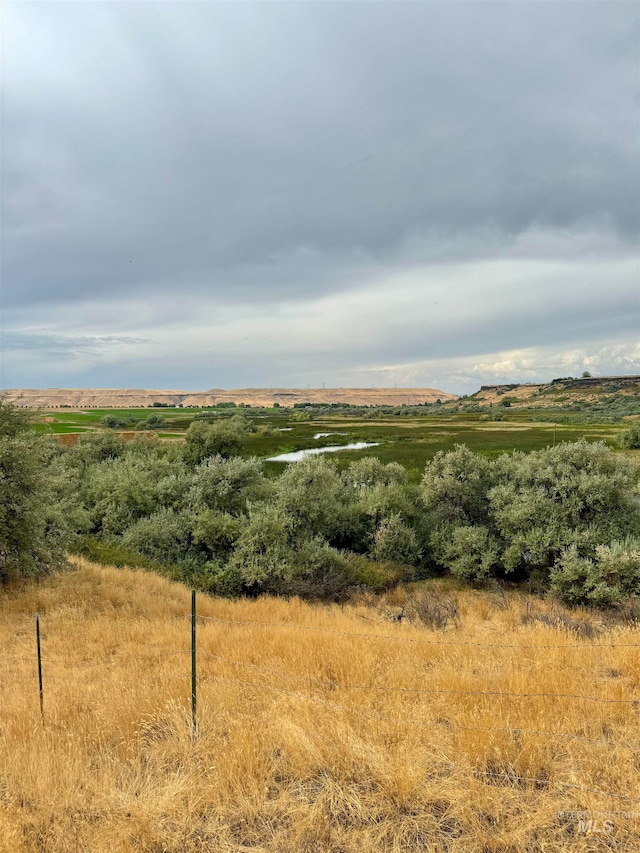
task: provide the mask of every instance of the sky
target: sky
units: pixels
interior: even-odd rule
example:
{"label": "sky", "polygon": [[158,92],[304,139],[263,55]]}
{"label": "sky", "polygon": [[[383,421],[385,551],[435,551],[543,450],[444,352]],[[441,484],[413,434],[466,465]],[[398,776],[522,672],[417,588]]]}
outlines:
{"label": "sky", "polygon": [[548,380],[563,376],[640,373],[640,6],[634,2],[541,2],[537,0],[409,2],[48,2],[21,0],[3,6],[1,109],[1,387],[127,387],[196,390],[245,387],[431,387],[462,395],[490,383]]}

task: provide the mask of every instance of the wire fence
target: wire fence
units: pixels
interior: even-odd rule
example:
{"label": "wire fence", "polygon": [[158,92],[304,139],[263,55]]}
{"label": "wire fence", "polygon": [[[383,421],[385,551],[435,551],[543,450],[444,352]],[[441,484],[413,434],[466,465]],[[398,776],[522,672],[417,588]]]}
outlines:
{"label": "wire fence", "polygon": [[[382,714],[372,709],[355,708],[317,694],[313,695],[274,684],[271,680],[254,681],[198,670],[198,658],[252,671],[262,676],[302,682],[309,686],[334,692],[356,693],[368,691],[409,696],[463,696],[522,701],[533,699],[560,700],[640,708],[640,697],[608,697],[567,692],[523,692],[500,690],[478,690],[446,688],[422,688],[375,684],[349,683],[343,681],[298,674],[212,653],[197,647],[197,626],[209,623],[234,626],[301,631],[316,631],[343,637],[419,643],[430,646],[448,646],[490,648],[515,650],[640,648],[640,643],[589,642],[541,645],[447,640],[403,635],[343,631],[292,622],[265,622],[198,615],[196,609],[196,592],[192,591],[191,614],[169,618],[169,622],[182,621],[190,623],[191,647],[134,656],[136,660],[148,663],[191,654],[191,722],[193,739],[198,735],[197,693],[199,683],[211,681],[234,684],[255,691],[267,690],[310,703],[320,704],[333,710],[367,720],[414,726],[424,722],[419,716],[402,713]],[[446,719],[429,720],[429,726],[448,731],[478,732],[508,735],[521,746],[523,736],[590,743],[610,749],[621,748],[637,754],[640,749],[640,740],[634,743],[607,737],[597,737],[563,731],[506,726],[465,725]],[[46,664],[53,663],[82,671],[120,664],[131,656],[114,656],[95,662],[78,662],[65,657],[42,655],[39,614],[36,614],[36,655],[34,659],[23,655],[2,654],[2,661],[37,664],[39,701],[41,720],[45,723],[44,686],[51,676],[46,670]],[[503,782],[510,786],[523,785],[545,790],[551,787],[598,795],[640,804],[640,798],[554,779],[523,776],[514,772],[498,773],[482,770],[472,770],[473,778],[492,780],[494,784]],[[23,671],[22,676],[33,677]]]}
{"label": "wire fence", "polygon": [[321,626],[304,625],[290,622],[276,623],[247,620],[236,620],[219,617],[197,616],[203,622],[214,622],[242,626],[246,626],[314,631],[349,637],[368,639],[378,639],[386,641],[399,641],[438,646],[466,646],[488,648],[497,648],[519,650],[529,649],[533,650],[548,649],[623,648],[640,648],[640,643],[615,643],[606,641],[595,643],[586,642],[557,644],[512,644],[487,642],[435,640],[424,637],[412,637],[401,634],[393,635],[359,632],[338,631]]}

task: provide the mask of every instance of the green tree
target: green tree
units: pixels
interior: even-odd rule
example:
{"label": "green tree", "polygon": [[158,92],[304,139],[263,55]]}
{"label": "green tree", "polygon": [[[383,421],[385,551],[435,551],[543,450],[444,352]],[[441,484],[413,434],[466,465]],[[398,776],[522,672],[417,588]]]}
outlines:
{"label": "green tree", "polygon": [[26,431],[34,421],[38,413],[31,409],[19,407],[7,399],[5,395],[0,395],[0,436],[9,437],[14,437]]}
{"label": "green tree", "polygon": [[184,458],[187,463],[193,466],[197,465],[205,459],[217,455],[226,458],[237,455],[242,451],[246,441],[246,433],[236,425],[225,421],[210,423],[195,420],[189,427],[185,435]]}
{"label": "green tree", "polygon": [[125,442],[122,436],[115,434],[109,430],[103,430],[99,432],[81,435],[75,447],[70,450],[73,457],[83,466],[121,457],[125,451]]}
{"label": "green tree", "polygon": [[346,495],[345,485],[334,463],[321,456],[309,456],[294,464],[289,465],[276,482],[276,505],[284,511],[297,532],[306,537],[318,536],[328,540],[340,535],[344,521],[344,510]]}
{"label": "green tree", "polygon": [[451,524],[487,524],[489,509],[488,493],[495,481],[494,469],[490,461],[474,453],[464,445],[457,445],[453,451],[439,451],[431,461],[427,464],[422,482],[422,497],[424,505],[434,527]]}
{"label": "green tree", "polygon": [[121,424],[120,420],[115,415],[111,414],[107,414],[100,419],[100,424],[104,427],[111,429],[117,429]]}
{"label": "green tree", "polygon": [[195,545],[206,554],[208,561],[213,559],[224,562],[230,558],[241,535],[244,523],[238,518],[228,513],[206,509],[199,512],[193,520],[193,540]]}
{"label": "green tree", "polygon": [[66,473],[58,468],[55,479],[49,475],[54,448],[44,438],[27,433],[31,417],[0,398],[0,582],[5,583],[13,579],[41,574],[63,564],[65,548],[70,531],[69,521],[59,509],[67,487]]}
{"label": "green tree", "polygon": [[165,420],[162,416],[155,414],[150,414],[147,418],[137,422],[136,427],[137,430],[155,430],[160,429],[165,426]]}
{"label": "green tree", "polygon": [[271,492],[272,486],[263,476],[261,463],[256,459],[244,459],[237,457],[226,459],[218,455],[203,460],[193,471],[190,488],[185,501],[192,510],[209,509],[238,516],[246,513],[248,503],[261,501]]}

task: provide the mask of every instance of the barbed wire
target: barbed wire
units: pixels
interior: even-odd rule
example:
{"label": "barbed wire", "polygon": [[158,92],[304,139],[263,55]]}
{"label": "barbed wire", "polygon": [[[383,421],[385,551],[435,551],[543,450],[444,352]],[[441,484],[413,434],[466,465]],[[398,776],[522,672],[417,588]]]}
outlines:
{"label": "barbed wire", "polygon": [[640,798],[636,798],[608,791],[590,788],[558,780],[546,779],[540,779],[508,773],[499,774],[492,771],[473,770],[471,775],[475,778],[484,777],[488,777],[512,782],[515,781],[538,785],[543,788],[550,786],[566,788],[577,790],[586,793],[596,794],[614,798],[629,802],[640,802]]}
{"label": "barbed wire", "polygon": [[[266,674],[303,681],[345,691],[362,691],[369,690],[383,692],[393,692],[420,695],[459,695],[501,697],[518,699],[539,698],[563,698],[582,701],[598,702],[604,704],[628,704],[638,708],[640,704],[639,699],[624,699],[606,698],[581,694],[542,692],[519,692],[492,690],[467,690],[448,688],[414,688],[385,685],[347,684],[335,680],[325,679],[302,675],[229,658],[200,650],[196,654],[235,666],[247,667]],[[162,659],[190,653],[189,648],[167,652],[145,655],[113,657],[102,661],[90,663],[77,663],[67,658],[44,658],[43,663],[59,663],[77,670],[84,670],[114,665],[126,661],[145,661]],[[36,664],[34,659],[13,657],[14,660]]]}
{"label": "barbed wire", "polygon": [[[139,661],[156,660],[173,656],[190,653],[190,649],[180,649],[175,651],[155,653],[154,654],[129,656],[125,654],[117,657],[111,657],[107,659],[91,663],[76,662],[68,658],[50,657],[47,655],[42,655],[42,664],[45,665],[51,663],[61,664],[78,669],[84,669],[107,666],[128,661]],[[29,663],[37,667],[37,660],[35,656],[32,658],[13,657],[10,659]],[[3,657],[4,660],[9,659],[8,655]]]}
{"label": "barbed wire", "polygon": [[[111,658],[106,661],[81,665],[77,665],[76,668],[81,669],[87,669],[120,663],[124,661],[141,661],[158,660],[184,654],[190,654],[190,649],[181,649],[175,651],[144,656],[140,656],[128,657],[126,656]],[[72,662],[67,661],[68,665],[73,665]]]}
{"label": "barbed wire", "polygon": [[235,660],[198,650],[198,654],[234,665],[252,668],[269,674],[296,679],[323,685],[333,689],[354,690],[371,690],[433,695],[444,694],[483,696],[497,696],[519,698],[566,698],[604,703],[640,705],[640,699],[610,699],[579,694],[542,692],[522,693],[517,693],[505,691],[482,691],[436,688],[411,688],[382,685],[352,685],[327,679],[321,679],[274,669],[247,662]]}
{"label": "barbed wire", "polygon": [[[376,720],[410,724],[415,725],[418,721],[415,717],[389,716],[363,711],[328,700],[318,696],[310,696],[301,692],[288,690],[270,684],[253,682],[219,675],[209,675],[204,678],[237,683],[253,688],[266,689],[312,702],[321,704],[359,716]],[[640,745],[614,741],[567,733],[512,727],[474,726],[462,725],[448,721],[434,720],[432,723],[452,730],[503,732],[518,736],[522,734],[529,734],[595,743],[609,747],[620,746],[635,751],[640,750]]]}
{"label": "barbed wire", "polygon": [[335,635],[361,638],[411,642],[442,646],[465,646],[489,648],[506,648],[520,651],[526,649],[538,650],[543,649],[628,648],[640,648],[640,643],[585,643],[549,644],[512,644],[469,641],[455,641],[433,640],[423,637],[411,637],[403,635],[364,633],[357,632],[339,631],[321,626],[303,625],[299,623],[273,623],[248,620],[236,620],[220,617],[200,616],[196,618],[205,622],[213,622],[243,626],[265,627],[272,628],[287,628],[301,630],[316,631]]}

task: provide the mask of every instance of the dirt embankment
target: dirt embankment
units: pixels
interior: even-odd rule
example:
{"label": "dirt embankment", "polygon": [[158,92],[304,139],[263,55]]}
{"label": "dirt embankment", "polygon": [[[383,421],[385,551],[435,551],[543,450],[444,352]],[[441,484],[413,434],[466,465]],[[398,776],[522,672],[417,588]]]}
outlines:
{"label": "dirt embankment", "polygon": [[457,399],[456,395],[430,388],[382,388],[296,389],[270,388],[266,389],[214,389],[204,392],[191,392],[170,390],[120,389],[14,389],[3,392],[7,399],[20,405],[29,407],[86,409],[91,408],[127,408],[146,407],[156,403],[186,407],[199,406],[211,406],[226,402],[244,403],[254,406],[272,406],[276,403],[283,407],[290,407],[297,403],[342,403],[354,405],[412,405]]}

